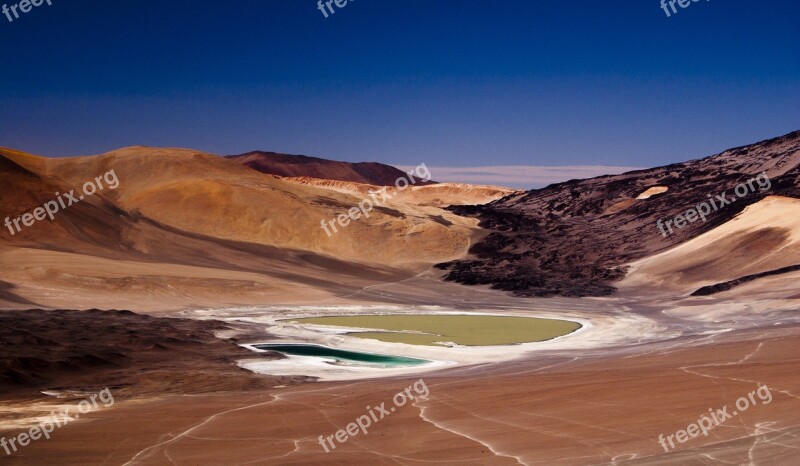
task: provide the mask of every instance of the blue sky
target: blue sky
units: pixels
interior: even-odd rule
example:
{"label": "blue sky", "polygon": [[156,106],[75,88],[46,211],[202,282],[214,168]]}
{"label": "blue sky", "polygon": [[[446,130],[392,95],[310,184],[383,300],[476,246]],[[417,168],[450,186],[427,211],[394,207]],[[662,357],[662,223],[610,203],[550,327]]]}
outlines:
{"label": "blue sky", "polygon": [[[0,15],[1,66],[0,79],[0,145],[49,156],[97,154],[127,145],[178,146],[225,154],[261,149],[347,160],[435,166],[572,165],[654,166],[694,158],[800,129],[800,3],[795,0],[702,0],[668,18],[657,0],[353,0],[326,20],[313,0],[154,1],[150,0],[81,1],[53,0],[10,23]],[[10,6],[18,0],[0,0]]]}

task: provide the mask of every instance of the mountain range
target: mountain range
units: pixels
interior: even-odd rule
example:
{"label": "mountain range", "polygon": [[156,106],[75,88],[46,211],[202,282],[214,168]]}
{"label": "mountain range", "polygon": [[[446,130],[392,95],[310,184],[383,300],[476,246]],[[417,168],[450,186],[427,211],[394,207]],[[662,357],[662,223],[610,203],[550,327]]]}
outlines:
{"label": "mountain range", "polygon": [[[0,297],[7,305],[48,307],[47,291],[60,290],[68,297],[90,287],[97,295],[141,301],[142,294],[150,297],[154,308],[189,301],[195,304],[247,304],[278,295],[288,299],[302,288],[330,299],[382,280],[402,280],[435,267],[446,270],[445,279],[471,285],[487,285],[524,296],[602,296],[615,293],[620,285],[637,281],[631,265],[715,232],[737,218],[761,218],[768,211],[792,211],[800,194],[800,131],[705,158],[656,168],[555,184],[526,192],[502,188],[435,182],[399,191],[384,205],[329,238],[320,223],[338,217],[404,172],[383,164],[353,164],[260,151],[227,158],[188,149],[129,147],[93,157],[45,158],[9,149],[0,149],[0,178],[7,187],[0,201],[0,210],[15,217],[113,168],[120,180],[118,189],[103,191],[15,235],[0,234]],[[685,282],[686,292],[792,267],[800,264],[793,235],[785,223],[791,216],[745,229],[734,229],[684,267],[669,266],[676,275],[666,282]],[[769,189],[759,189],[666,236],[659,224],[719,194],[733,197],[734,187],[758,176],[769,177]],[[720,259],[720,245],[736,250],[740,262]],[[688,267],[704,279],[684,280],[674,278],[690,274]]]}

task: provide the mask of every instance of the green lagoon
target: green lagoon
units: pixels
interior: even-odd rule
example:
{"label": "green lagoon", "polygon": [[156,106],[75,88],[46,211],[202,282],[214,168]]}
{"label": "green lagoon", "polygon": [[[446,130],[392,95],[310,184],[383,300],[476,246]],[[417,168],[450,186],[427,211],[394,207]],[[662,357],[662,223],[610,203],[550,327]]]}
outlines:
{"label": "green lagoon", "polygon": [[372,365],[378,365],[386,367],[405,366],[414,366],[424,364],[430,362],[425,360],[405,357],[341,350],[318,345],[304,344],[260,344],[253,347],[263,350],[269,350],[291,355],[322,357],[331,358],[341,362],[349,362],[364,363]]}
{"label": "green lagoon", "polygon": [[578,323],[562,320],[507,316],[439,314],[435,315],[358,315],[304,318],[290,320],[302,324],[311,324],[374,330],[369,332],[355,330],[347,335],[362,338],[417,345],[438,345],[442,342],[451,342],[466,346],[484,346],[516,344],[548,340],[574,332],[582,326]]}

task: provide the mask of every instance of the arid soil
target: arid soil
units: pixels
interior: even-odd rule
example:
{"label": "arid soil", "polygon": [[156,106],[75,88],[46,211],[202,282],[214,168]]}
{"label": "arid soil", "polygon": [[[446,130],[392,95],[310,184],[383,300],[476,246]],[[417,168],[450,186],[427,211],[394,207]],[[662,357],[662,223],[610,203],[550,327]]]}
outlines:
{"label": "arid soil", "polygon": [[[318,444],[318,437],[331,435],[367,412],[367,406],[393,406],[392,397],[420,378],[416,377],[294,385],[242,390],[232,385],[230,390],[195,396],[155,395],[122,401],[110,409],[93,412],[86,419],[57,431],[52,440],[34,443],[5,460],[7,464],[38,465],[56,457],[65,464],[357,464],[554,464],[736,464],[793,465],[799,448],[800,384],[797,347],[800,325],[792,313],[752,315],[762,323],[754,327],[696,314],[697,321],[671,317],[644,306],[633,308],[628,300],[597,300],[591,299],[519,300],[476,289],[460,294],[449,294],[459,286],[421,277],[404,283],[364,290],[375,299],[378,295],[398,297],[412,288],[422,300],[440,296],[444,305],[478,308],[516,306],[534,312],[576,309],[610,316],[634,313],[654,318],[663,326],[656,338],[642,343],[534,352],[517,361],[460,368],[422,376],[431,395],[400,408],[328,454]],[[666,453],[657,438],[685,428],[711,409],[734,408],[736,400],[767,384],[773,401],[761,402],[711,430],[708,437],[699,436]]]}

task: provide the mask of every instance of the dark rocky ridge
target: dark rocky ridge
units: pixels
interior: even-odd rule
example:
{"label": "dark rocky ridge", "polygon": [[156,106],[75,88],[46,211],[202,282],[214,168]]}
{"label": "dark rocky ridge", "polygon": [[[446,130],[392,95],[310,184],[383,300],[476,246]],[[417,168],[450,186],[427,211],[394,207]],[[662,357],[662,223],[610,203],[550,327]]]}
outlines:
{"label": "dark rocky ridge", "polygon": [[[769,195],[777,195],[800,198],[800,130],[781,137],[734,149],[706,158],[662,167],[582,180],[573,180],[520,194],[515,194],[483,206],[451,207],[457,214],[480,218],[480,225],[493,233],[471,247],[472,258],[436,265],[448,272],[446,279],[466,284],[485,284],[523,296],[602,296],[614,293],[613,282],[625,276],[624,264],[656,253],[693,238],[726,222],[750,205]],[[670,219],[723,192],[730,198],[736,185],[752,178],[762,172],[767,172],[773,186],[767,191],[757,190],[708,216],[706,224],[698,220],[664,238],[657,228],[656,221]],[[647,189],[656,186],[668,187],[668,191],[645,200],[635,199]]]}
{"label": "dark rocky ridge", "polygon": [[286,383],[289,378],[256,375],[238,367],[235,361],[246,358],[270,357],[254,353],[238,345],[236,340],[217,338],[214,333],[231,329],[228,324],[217,321],[157,317],[125,311],[78,311],[56,310],[0,311],[0,399],[36,397],[43,390],[95,392],[109,386],[115,394],[131,394],[204,393],[227,390],[262,389],[278,383]]}
{"label": "dark rocky ridge", "polygon": [[703,287],[692,293],[692,296],[708,296],[730,290],[741,285],[761,278],[774,276],[788,273],[800,270],[800,265],[794,265],[761,273],[753,274],[742,277],[732,280],[716,284]]}

